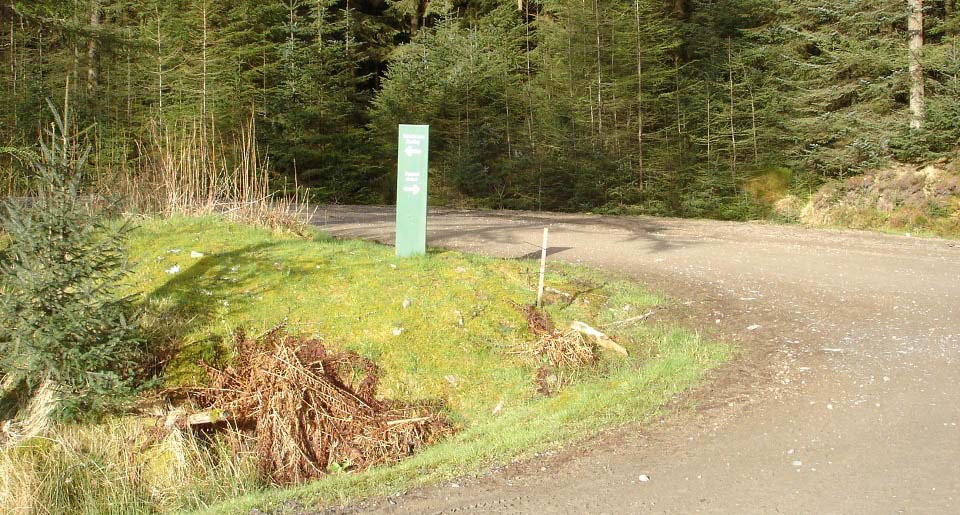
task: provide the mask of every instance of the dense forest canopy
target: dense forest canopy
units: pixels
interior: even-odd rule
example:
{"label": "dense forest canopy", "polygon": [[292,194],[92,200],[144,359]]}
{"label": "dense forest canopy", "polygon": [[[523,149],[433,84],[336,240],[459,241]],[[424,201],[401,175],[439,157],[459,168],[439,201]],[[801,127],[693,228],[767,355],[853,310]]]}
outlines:
{"label": "dense forest canopy", "polygon": [[257,141],[279,177],[296,178],[322,201],[391,202],[397,123],[424,123],[432,125],[432,194],[436,203],[532,209],[586,210],[591,209],[729,218],[757,217],[760,207],[744,186],[759,176],[786,177],[794,188],[810,188],[826,179],[859,173],[888,159],[925,160],[953,151],[960,141],[960,21],[955,0],[433,0],[0,0],[0,146],[8,150],[1,164],[5,171],[16,169],[15,150],[32,147],[46,119],[45,99],[69,97],[78,127],[92,126],[93,161],[98,170],[133,170],[149,160],[164,127],[201,127],[199,138],[226,145],[254,119]]}

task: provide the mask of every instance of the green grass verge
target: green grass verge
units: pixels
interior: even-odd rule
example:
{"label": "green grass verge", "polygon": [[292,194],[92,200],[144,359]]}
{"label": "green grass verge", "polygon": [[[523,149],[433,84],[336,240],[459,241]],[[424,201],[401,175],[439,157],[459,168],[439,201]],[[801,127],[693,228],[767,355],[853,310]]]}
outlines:
{"label": "green grass verge", "polygon": [[[374,360],[382,370],[380,396],[404,401],[443,400],[458,433],[401,463],[360,472],[331,474],[327,479],[292,488],[250,491],[234,500],[208,496],[164,501],[164,507],[218,513],[238,513],[294,499],[311,507],[396,491],[475,472],[566,444],[614,425],[650,419],[673,396],[696,384],[707,370],[731,358],[732,349],[725,343],[706,340],[692,332],[671,326],[622,325],[607,332],[630,351],[630,358],[606,355],[595,368],[580,372],[571,384],[549,399],[537,394],[534,377],[538,362],[521,352],[533,339],[516,304],[531,303],[535,296],[537,266],[534,262],[492,259],[450,251],[432,251],[425,258],[397,259],[391,247],[358,241],[340,241],[318,234],[308,239],[211,219],[144,220],[132,235],[130,247],[134,271],[127,280],[130,291],[142,294],[150,313],[146,323],[153,338],[168,342],[180,349],[166,365],[164,380],[170,385],[193,385],[206,380],[199,362],[224,363],[230,359],[229,333],[241,326],[254,335],[285,320],[289,332],[319,336],[332,348],[351,350]],[[632,282],[583,268],[551,263],[546,283],[563,294],[550,295],[546,309],[560,326],[577,319],[598,327],[636,315],[667,300],[648,293]]]}

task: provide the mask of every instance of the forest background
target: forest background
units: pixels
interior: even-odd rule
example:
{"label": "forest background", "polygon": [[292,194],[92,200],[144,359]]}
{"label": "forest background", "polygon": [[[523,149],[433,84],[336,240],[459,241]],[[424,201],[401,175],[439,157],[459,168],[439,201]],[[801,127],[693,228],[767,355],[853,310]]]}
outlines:
{"label": "forest background", "polygon": [[892,161],[929,162],[954,152],[960,140],[960,27],[955,0],[543,0],[0,0],[0,192],[16,191],[28,180],[23,167],[49,119],[45,99],[67,99],[74,123],[92,144],[90,187],[132,194],[147,204],[157,193],[149,187],[175,168],[203,184],[209,170],[229,169],[268,157],[274,189],[298,183],[320,202],[392,203],[395,191],[396,124],[431,124],[431,197],[434,204],[500,208],[597,211],[740,219],[765,217],[771,207],[757,183],[808,194],[826,181],[855,175]]}

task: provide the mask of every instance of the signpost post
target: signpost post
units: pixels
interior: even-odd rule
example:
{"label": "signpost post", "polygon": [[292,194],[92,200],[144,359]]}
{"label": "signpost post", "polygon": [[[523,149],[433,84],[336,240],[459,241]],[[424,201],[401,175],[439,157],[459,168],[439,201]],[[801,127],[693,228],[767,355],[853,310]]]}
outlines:
{"label": "signpost post", "polygon": [[429,139],[429,125],[399,125],[396,231],[396,256],[403,257],[426,254],[427,183]]}

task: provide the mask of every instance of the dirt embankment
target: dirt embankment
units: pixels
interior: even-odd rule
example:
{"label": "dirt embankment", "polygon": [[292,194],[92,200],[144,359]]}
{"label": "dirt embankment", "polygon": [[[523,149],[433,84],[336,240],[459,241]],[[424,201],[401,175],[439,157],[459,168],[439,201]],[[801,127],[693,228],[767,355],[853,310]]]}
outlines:
{"label": "dirt embankment", "polygon": [[923,233],[946,237],[960,237],[960,159],[952,162],[942,161],[922,166],[898,164],[824,185],[806,201],[793,195],[788,195],[775,204],[775,211],[783,217],[813,226],[841,227]]}

